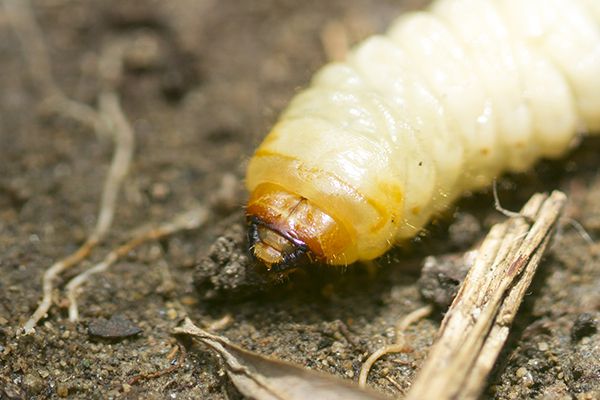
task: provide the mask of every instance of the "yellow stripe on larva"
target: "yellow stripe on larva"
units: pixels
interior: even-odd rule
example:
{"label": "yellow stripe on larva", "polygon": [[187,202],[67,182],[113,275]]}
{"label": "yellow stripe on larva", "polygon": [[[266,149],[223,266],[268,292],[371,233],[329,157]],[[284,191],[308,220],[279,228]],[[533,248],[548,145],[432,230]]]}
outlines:
{"label": "yellow stripe on larva", "polygon": [[[462,193],[489,185],[494,177],[505,171],[522,172],[542,157],[558,157],[570,147],[579,132],[600,132],[600,0],[438,0],[426,11],[403,15],[391,27],[387,35],[373,36],[357,46],[343,63],[331,63],[316,74],[310,87],[296,96],[249,163],[246,184],[251,193],[261,184],[269,184],[282,195],[252,196],[247,213],[253,225],[251,238],[255,256],[268,255],[270,265],[296,260],[302,251],[314,251],[313,258],[333,265],[377,258],[399,240],[416,235],[433,215],[447,208]],[[302,204],[302,213],[314,222],[306,227],[295,216],[297,204]],[[278,203],[271,213],[263,206],[267,200]],[[320,242],[318,253],[305,245]],[[285,239],[274,240],[273,232]],[[251,214],[254,208],[265,215]],[[252,201],[262,204],[253,208]]]}

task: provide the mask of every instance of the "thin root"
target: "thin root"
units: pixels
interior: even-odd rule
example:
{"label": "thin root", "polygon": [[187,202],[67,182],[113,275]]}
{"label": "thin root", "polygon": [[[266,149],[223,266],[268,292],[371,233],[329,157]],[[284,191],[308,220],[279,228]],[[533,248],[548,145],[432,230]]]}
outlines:
{"label": "thin root", "polygon": [[59,96],[64,97],[56,84],[52,74],[50,61],[41,30],[33,15],[31,6],[29,0],[3,0],[3,5],[8,17],[8,21],[12,27],[19,41],[26,60],[26,64],[30,76],[36,89],[39,90],[44,98]]}
{"label": "thin root", "polygon": [[529,218],[521,214],[522,213],[512,211],[504,208],[501,204],[499,198],[497,187],[497,180],[494,178],[492,188],[494,199],[494,205],[496,210],[505,216],[509,218],[523,218],[529,223],[534,222]]}
{"label": "thin root", "polygon": [[[117,81],[115,76],[121,74],[113,69],[108,73],[100,71],[104,81],[108,81],[107,89],[100,94],[98,111],[82,103],[68,99],[56,84],[52,75],[50,62],[41,31],[32,13],[30,3],[25,0],[4,0],[3,4],[8,16],[9,21],[18,37],[24,52],[31,78],[41,93],[44,103],[52,103],[55,110],[89,125],[99,134],[111,133],[115,144],[115,150],[104,186],[96,226],[82,246],[73,253],[54,263],[43,275],[43,295],[40,304],[23,326],[23,332],[27,334],[32,333],[36,324],[47,315],[52,303],[52,294],[56,278],[65,271],[76,265],[88,256],[94,247],[101,242],[112,224],[119,190],[130,166],[134,148],[134,138],[133,131],[121,108],[118,96],[112,89]],[[121,53],[106,51],[102,58],[121,58]],[[101,60],[103,65],[120,65],[120,60]]]}
{"label": "thin root", "polygon": [[360,348],[360,346],[357,342],[352,336],[348,327],[346,323],[341,320],[337,320],[337,326],[338,330],[342,336],[346,339],[346,341],[350,344],[355,348]]}
{"label": "thin root", "polygon": [[172,220],[163,224],[156,228],[151,228],[134,235],[131,239],[108,253],[106,257],[99,263],[76,276],[66,285],[67,297],[69,301],[69,319],[76,322],[79,318],[77,298],[79,288],[90,279],[91,276],[105,271],[117,261],[126,255],[141,244],[151,240],[156,240],[182,230],[186,230],[195,229],[202,225],[208,218],[208,211],[205,207],[199,206],[199,207],[187,212],[178,215]]}
{"label": "thin root", "polygon": [[403,393],[405,389],[405,388],[400,385],[400,383],[395,380],[391,377],[389,376],[385,376],[385,379],[389,381],[392,385],[394,385],[399,392]]}
{"label": "thin root", "polygon": [[386,345],[375,351],[362,365],[358,381],[360,387],[363,388],[366,386],[368,375],[372,367],[377,360],[385,355],[392,353],[406,352],[407,349],[405,341],[404,333],[409,326],[430,315],[433,309],[432,305],[427,305],[416,310],[408,314],[403,318],[399,322],[396,326],[396,340],[394,344]]}
{"label": "thin root", "polygon": [[564,222],[572,226],[582,239],[590,246],[594,245],[595,243],[593,239],[582,224],[576,220],[572,218],[568,217],[563,217],[560,222]]}
{"label": "thin root", "polygon": [[43,275],[43,297],[37,309],[23,326],[24,334],[30,334],[39,320],[45,316],[51,306],[53,289],[56,278],[65,271],[77,264],[88,256],[93,248],[103,239],[112,224],[119,190],[126,175],[133,155],[134,143],[133,131],[122,111],[116,93],[104,93],[100,99],[100,106],[107,120],[111,120],[115,143],[115,150],[109,171],[104,185],[98,217],[95,228],[86,241],[77,251],[52,265]]}
{"label": "thin root", "polygon": [[[128,385],[133,385],[142,380],[156,379],[157,378],[173,372],[182,367],[184,364],[186,353],[185,347],[178,343],[177,351],[179,352],[179,356],[177,360],[171,361],[171,366],[161,370],[152,373],[140,374],[133,377],[128,383]],[[170,355],[174,356],[171,351]]]}

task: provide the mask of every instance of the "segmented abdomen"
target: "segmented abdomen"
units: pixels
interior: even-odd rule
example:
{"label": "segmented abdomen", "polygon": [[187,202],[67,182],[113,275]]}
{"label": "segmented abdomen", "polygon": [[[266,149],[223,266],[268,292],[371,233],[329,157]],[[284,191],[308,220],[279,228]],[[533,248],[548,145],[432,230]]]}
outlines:
{"label": "segmented abdomen", "polygon": [[385,36],[374,36],[359,45],[349,56],[347,62],[328,64],[314,78],[311,86],[296,96],[250,162],[247,177],[248,188],[252,191],[259,183],[274,183],[308,199],[339,220],[356,235],[357,259],[371,259],[382,254],[397,240],[415,235],[432,216],[444,209],[461,194],[490,184],[491,180],[503,171],[523,171],[541,157],[557,157],[567,150],[578,132],[600,132],[600,0],[439,0],[428,11],[408,14],[396,21]]}

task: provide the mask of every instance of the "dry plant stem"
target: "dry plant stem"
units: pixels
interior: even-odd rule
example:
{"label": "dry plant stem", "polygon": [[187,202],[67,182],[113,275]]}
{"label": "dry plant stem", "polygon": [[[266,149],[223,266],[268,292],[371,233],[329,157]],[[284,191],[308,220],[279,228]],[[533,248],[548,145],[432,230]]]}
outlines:
{"label": "dry plant stem", "polygon": [[405,342],[404,333],[409,326],[417,322],[431,314],[433,308],[431,305],[427,305],[416,310],[408,314],[397,323],[396,328],[396,335],[395,343],[381,347],[373,353],[369,357],[362,365],[358,381],[359,386],[365,388],[368,376],[368,375],[372,367],[377,360],[385,355],[392,353],[405,352],[407,347]]}
{"label": "dry plant stem", "polygon": [[505,341],[511,324],[559,219],[561,211],[566,201],[565,194],[554,191],[550,197],[540,194],[534,195],[524,207],[519,215],[493,227],[480,248],[478,257],[462,285],[452,305],[443,320],[438,336],[423,367],[408,394],[407,399],[477,399]]}
{"label": "dry plant stem", "polygon": [[[88,256],[93,248],[101,241],[108,231],[113,219],[119,189],[128,170],[132,158],[134,146],[134,136],[131,127],[123,113],[117,95],[112,89],[120,78],[121,52],[106,51],[101,60],[101,75],[107,89],[99,96],[99,112],[84,104],[68,99],[57,86],[51,72],[51,65],[39,26],[34,18],[29,0],[4,0],[3,4],[11,24],[18,37],[25,56],[31,77],[36,87],[41,93],[44,103],[48,104],[55,110],[79,121],[88,124],[99,134],[111,133],[115,144],[115,150],[108,175],[105,181],[97,223],[94,229],[82,246],[70,255],[58,261],[45,271],[43,278],[43,297],[38,307],[23,327],[24,334],[31,333],[38,321],[46,315],[52,303],[52,293],[56,279],[61,273],[75,265]],[[118,66],[118,68],[102,68],[103,65]]]}
{"label": "dry plant stem", "polygon": [[205,207],[201,206],[190,211],[181,214],[177,216],[172,220],[163,224],[156,228],[152,228],[133,234],[131,239],[108,253],[106,257],[99,263],[81,273],[69,281],[66,287],[69,304],[69,319],[76,322],[79,318],[77,299],[77,295],[80,287],[89,280],[91,276],[105,271],[117,261],[121,258],[140,245],[151,240],[156,240],[182,230],[186,230],[195,229],[202,225],[207,219],[209,214]]}

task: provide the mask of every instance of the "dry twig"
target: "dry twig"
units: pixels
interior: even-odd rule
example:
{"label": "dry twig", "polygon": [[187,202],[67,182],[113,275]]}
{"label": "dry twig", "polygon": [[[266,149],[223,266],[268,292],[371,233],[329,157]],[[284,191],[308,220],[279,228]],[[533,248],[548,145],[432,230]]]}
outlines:
{"label": "dry twig", "polygon": [[440,328],[439,336],[406,399],[474,399],[478,397],[508,335],[510,326],[557,224],[562,209],[567,199],[562,192],[555,192],[550,196],[538,194],[533,196],[518,215],[501,224],[494,226],[481,246],[478,257],[462,285]]}

